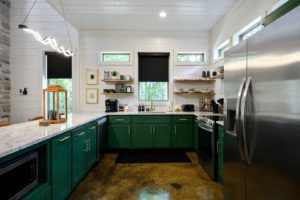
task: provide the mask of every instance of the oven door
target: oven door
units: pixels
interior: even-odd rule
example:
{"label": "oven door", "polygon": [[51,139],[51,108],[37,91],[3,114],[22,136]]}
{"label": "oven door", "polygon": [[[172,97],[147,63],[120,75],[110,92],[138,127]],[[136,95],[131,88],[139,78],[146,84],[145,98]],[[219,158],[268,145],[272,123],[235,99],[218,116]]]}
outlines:
{"label": "oven door", "polygon": [[200,122],[198,122],[198,156],[199,162],[201,165],[213,180],[216,180],[216,166],[215,145],[214,128],[212,127],[207,126],[207,125]]}

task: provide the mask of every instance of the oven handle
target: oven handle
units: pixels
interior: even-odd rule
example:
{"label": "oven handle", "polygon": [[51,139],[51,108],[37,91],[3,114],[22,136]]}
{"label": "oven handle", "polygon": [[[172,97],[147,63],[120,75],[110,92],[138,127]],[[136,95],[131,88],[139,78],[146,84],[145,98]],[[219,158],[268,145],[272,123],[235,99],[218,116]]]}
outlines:
{"label": "oven handle", "polygon": [[213,129],[208,128],[203,126],[198,123],[198,127],[208,132],[213,133]]}

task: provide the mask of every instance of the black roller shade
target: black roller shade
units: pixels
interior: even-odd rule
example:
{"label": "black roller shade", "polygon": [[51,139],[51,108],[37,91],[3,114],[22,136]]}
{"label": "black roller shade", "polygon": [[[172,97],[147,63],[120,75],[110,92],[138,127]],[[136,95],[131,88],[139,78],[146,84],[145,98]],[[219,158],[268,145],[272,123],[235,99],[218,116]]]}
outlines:
{"label": "black roller shade", "polygon": [[139,82],[168,82],[169,80],[169,53],[138,53],[138,58],[139,72],[138,70],[139,76]]}
{"label": "black roller shade", "polygon": [[50,79],[71,79],[72,77],[72,57],[67,57],[60,53],[54,52],[46,52],[47,72],[47,78]]}

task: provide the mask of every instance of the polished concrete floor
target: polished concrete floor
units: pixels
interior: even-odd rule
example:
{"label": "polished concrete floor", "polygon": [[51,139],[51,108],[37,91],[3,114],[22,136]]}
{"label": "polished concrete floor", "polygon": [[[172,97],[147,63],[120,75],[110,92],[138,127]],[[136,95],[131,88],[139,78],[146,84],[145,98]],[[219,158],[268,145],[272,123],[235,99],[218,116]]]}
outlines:
{"label": "polished concrete floor", "polygon": [[188,153],[189,158],[193,161],[190,163],[180,163],[146,164],[116,164],[115,161],[117,157],[117,154],[107,154],[104,158],[85,178],[71,195],[69,199],[72,200],[222,200],[222,189],[220,185],[212,181],[198,163],[196,153]]}

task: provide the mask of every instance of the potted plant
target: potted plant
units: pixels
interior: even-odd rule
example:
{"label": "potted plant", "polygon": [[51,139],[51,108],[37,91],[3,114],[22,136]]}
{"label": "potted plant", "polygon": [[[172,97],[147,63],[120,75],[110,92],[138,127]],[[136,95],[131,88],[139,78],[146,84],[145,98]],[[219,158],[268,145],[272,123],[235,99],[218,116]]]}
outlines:
{"label": "potted plant", "polygon": [[113,71],[111,72],[112,78],[113,79],[117,79],[117,71]]}

